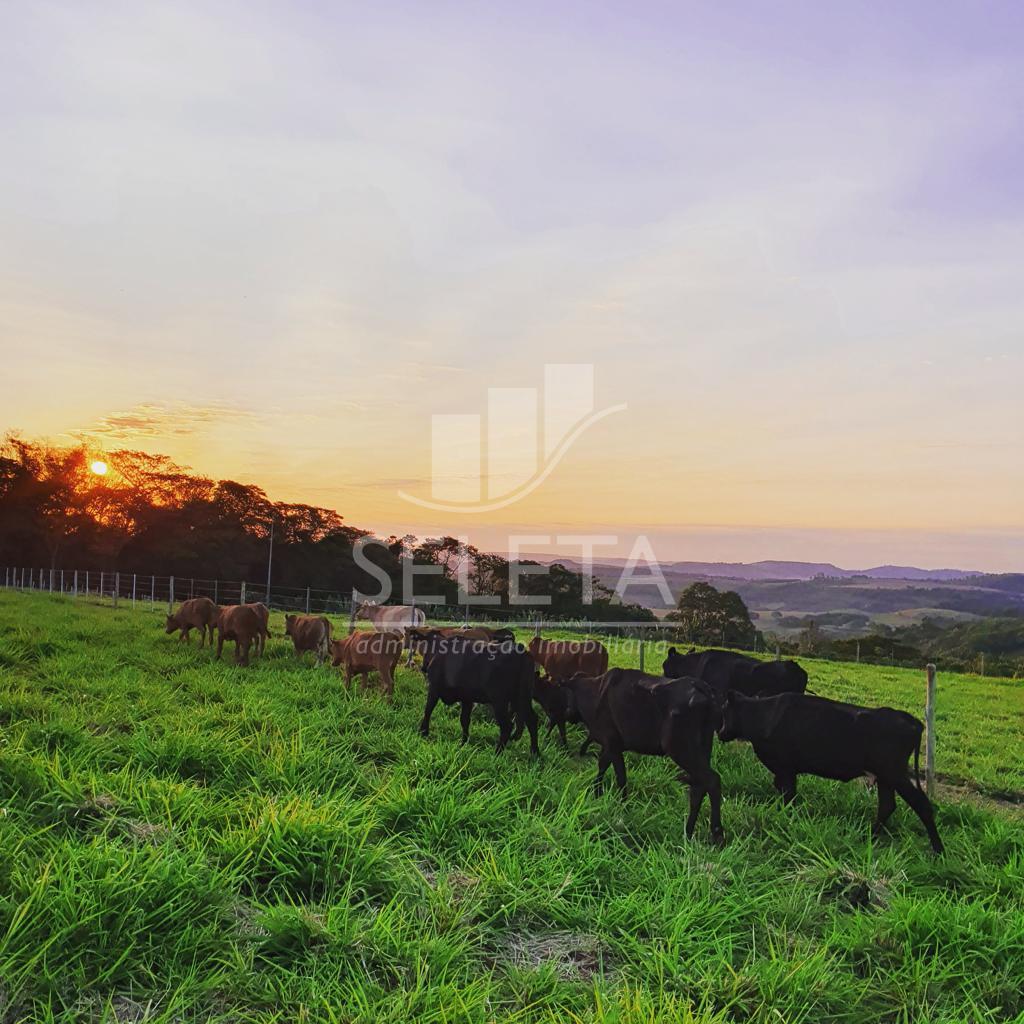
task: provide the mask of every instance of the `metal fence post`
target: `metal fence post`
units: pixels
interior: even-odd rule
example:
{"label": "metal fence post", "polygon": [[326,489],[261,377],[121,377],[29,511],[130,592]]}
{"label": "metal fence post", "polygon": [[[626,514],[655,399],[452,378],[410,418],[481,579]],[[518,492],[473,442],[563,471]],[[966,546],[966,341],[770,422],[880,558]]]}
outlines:
{"label": "metal fence post", "polygon": [[929,799],[934,798],[935,788],[935,720],[936,688],[936,668],[934,664],[928,664],[926,668],[927,680],[927,686],[925,716],[926,724],[926,788]]}
{"label": "metal fence post", "polygon": [[169,587],[168,610],[168,615],[173,614],[174,592],[174,577],[173,575],[169,577]]}

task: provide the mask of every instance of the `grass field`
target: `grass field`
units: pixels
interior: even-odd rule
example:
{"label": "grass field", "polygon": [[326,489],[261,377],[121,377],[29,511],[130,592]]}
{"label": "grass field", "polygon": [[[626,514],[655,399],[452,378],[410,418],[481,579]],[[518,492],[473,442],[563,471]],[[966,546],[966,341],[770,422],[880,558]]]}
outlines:
{"label": "grass field", "polygon": [[[631,796],[590,796],[594,760],[573,758],[547,741],[540,764],[529,763],[524,741],[495,757],[495,725],[478,712],[469,745],[460,748],[455,710],[439,708],[428,742],[416,734],[424,690],[418,671],[400,671],[393,708],[375,692],[348,695],[335,672],[298,663],[280,636],[280,615],[264,659],[245,671],[162,634],[162,616],[4,592],[0,610],[0,1021],[346,1021],[865,1022],[968,1022],[1024,1020],[1024,700],[1024,683],[942,675],[937,735],[943,791],[937,817],[948,853],[934,858],[916,818],[901,804],[884,841],[869,839],[875,795],[864,786],[803,778],[797,806],[785,810],[775,801],[769,777],[743,745],[717,746],[715,760],[723,777],[726,847],[709,846],[706,804],[693,843],[682,838],[687,795],[662,759],[629,759]],[[810,661],[811,687],[820,693],[922,711],[922,673]]]}

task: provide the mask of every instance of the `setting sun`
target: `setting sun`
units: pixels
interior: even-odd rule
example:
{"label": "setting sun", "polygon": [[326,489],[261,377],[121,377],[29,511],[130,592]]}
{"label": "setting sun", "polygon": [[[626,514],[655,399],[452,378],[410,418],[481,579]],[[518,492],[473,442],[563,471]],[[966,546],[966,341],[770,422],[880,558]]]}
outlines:
{"label": "setting sun", "polygon": [[107,474],[108,470],[108,467],[107,463],[101,460],[96,460],[91,463],[90,468],[92,473],[102,476]]}

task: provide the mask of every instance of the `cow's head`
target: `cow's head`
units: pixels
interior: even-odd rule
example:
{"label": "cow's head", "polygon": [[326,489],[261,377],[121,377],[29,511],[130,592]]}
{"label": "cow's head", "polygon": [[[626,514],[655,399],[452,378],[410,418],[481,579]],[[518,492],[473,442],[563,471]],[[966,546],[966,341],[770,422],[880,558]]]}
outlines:
{"label": "cow's head", "polygon": [[293,629],[297,616],[293,614],[285,615],[285,633],[288,637],[293,635]]}
{"label": "cow's head", "polygon": [[178,625],[175,616],[170,614],[166,616],[166,623],[165,634],[171,634],[178,628]]}
{"label": "cow's head", "polygon": [[360,619],[372,619],[374,611],[379,607],[378,601],[364,600],[357,606],[355,618]]}

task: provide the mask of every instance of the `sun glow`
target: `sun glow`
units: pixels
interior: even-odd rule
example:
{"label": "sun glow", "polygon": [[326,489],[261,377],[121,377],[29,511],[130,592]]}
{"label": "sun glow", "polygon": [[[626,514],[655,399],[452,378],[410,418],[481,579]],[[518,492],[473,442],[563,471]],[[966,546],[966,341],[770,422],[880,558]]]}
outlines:
{"label": "sun glow", "polygon": [[101,460],[94,460],[90,466],[91,472],[97,475],[102,476],[106,475],[108,471],[108,467],[107,463]]}

